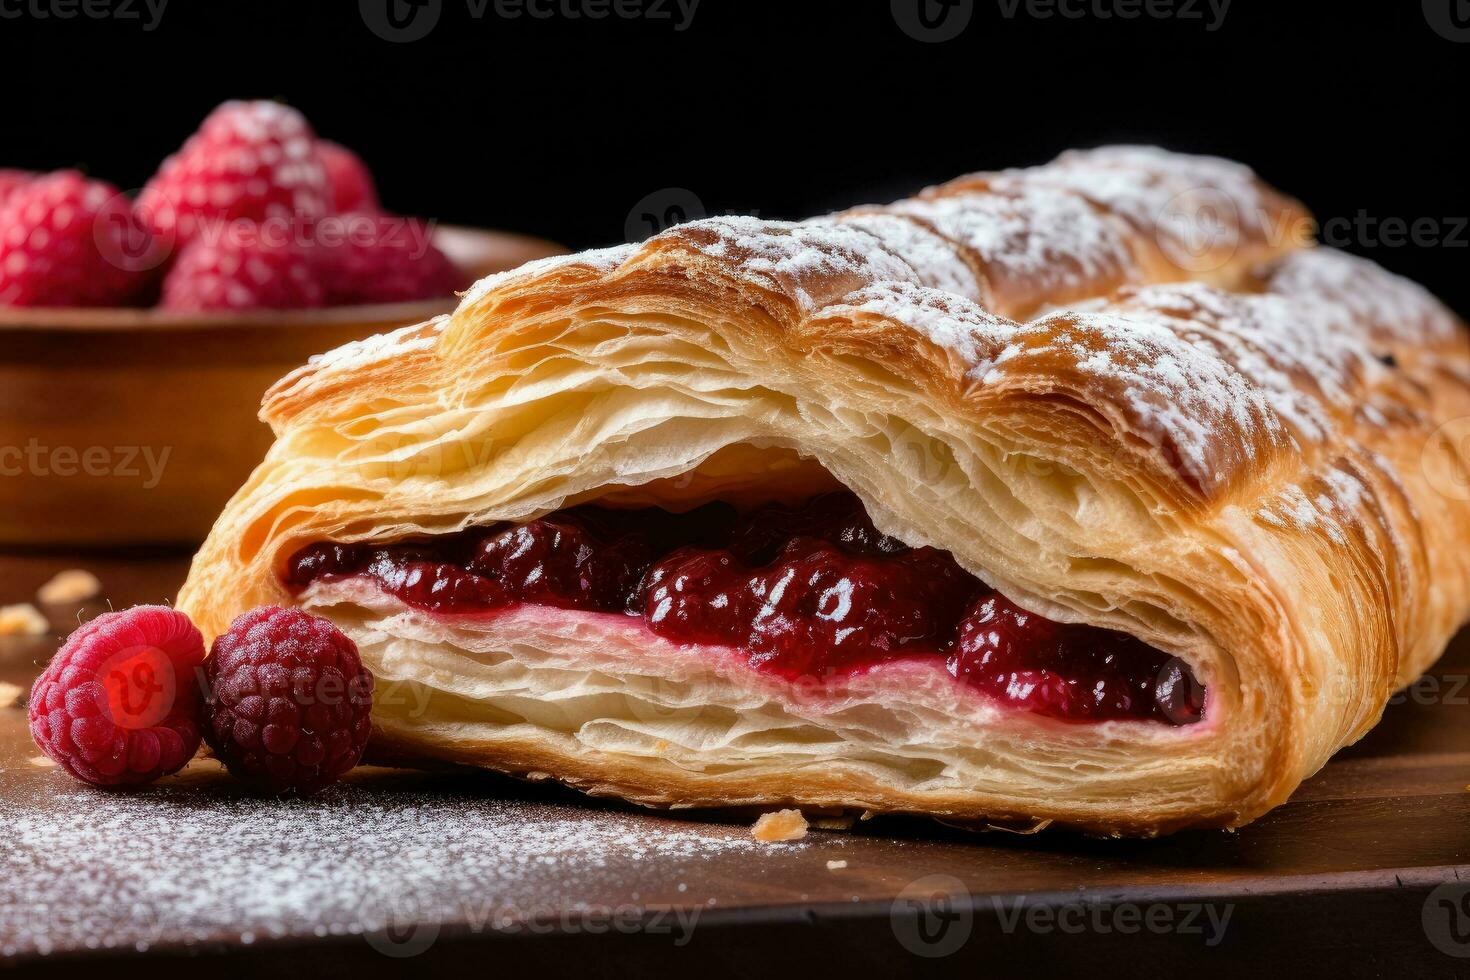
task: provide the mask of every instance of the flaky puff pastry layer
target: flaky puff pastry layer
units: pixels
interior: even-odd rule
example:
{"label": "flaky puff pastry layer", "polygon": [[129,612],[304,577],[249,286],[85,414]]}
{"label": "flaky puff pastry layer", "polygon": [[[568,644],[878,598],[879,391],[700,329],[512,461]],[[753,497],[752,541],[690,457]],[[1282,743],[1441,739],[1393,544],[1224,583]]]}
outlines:
{"label": "flaky puff pastry layer", "polygon": [[[1423,290],[1365,261],[1310,245],[1308,215],[1236,163],[1120,146],[1066,155],[1043,167],[965,177],[909,200],[794,224],[720,217],[676,227],[641,244],[538,262],[479,283],[451,316],[332,351],[278,383],[263,403],[278,440],[199,552],[178,603],[210,636],[259,603],[304,604],[335,619],[359,644],[378,681],[375,747],[396,758],[468,763],[660,806],[760,805],[928,814],[950,821],[1147,834],[1191,826],[1238,826],[1262,814],[1377,720],[1390,693],[1426,669],[1470,611],[1470,505],[1456,420],[1470,416],[1470,362],[1463,325]],[[673,646],[624,618],[533,608],[456,621],[411,611],[359,581],[320,583],[296,597],[280,584],[286,558],[314,540],[378,541],[530,518],[588,499],[681,508],[713,498],[799,497],[836,482],[860,495],[879,529],[912,544],[937,546],[1018,604],[1050,618],[1123,630],[1186,660],[1209,690],[1205,721],[1184,728],[1141,722],[1070,725],[998,707],[929,666],[902,663],[816,688],[758,676],[729,651]]]}

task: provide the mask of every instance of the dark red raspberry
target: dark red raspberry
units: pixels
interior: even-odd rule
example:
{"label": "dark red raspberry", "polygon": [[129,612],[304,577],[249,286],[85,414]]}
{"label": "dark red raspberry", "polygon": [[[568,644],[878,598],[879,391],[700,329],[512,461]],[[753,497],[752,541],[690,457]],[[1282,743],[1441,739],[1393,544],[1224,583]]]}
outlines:
{"label": "dark red raspberry", "polygon": [[88,179],[76,171],[63,171],[32,179],[13,189],[0,205],[0,305],[29,306],[121,306],[141,303],[156,280],[155,271],[163,259],[162,251],[132,209],[132,203],[110,184]]}
{"label": "dark red raspberry", "polygon": [[372,174],[363,160],[351,150],[332,141],[319,140],[317,144],[318,153],[326,171],[331,194],[333,213],[372,212],[379,210],[380,206]]}
{"label": "dark red raspberry", "polygon": [[196,752],[200,739],[197,721],[201,693],[195,670],[205,657],[202,636],[186,616],[163,606],[139,606],[125,611],[103,614],[74,631],[33,685],[29,705],[31,735],[44,753],[76,778],[100,787],[145,783],[181,769]]}
{"label": "dark red raspberry", "polygon": [[184,248],[164,280],[161,307],[177,311],[208,311],[315,308],[325,304],[324,290],[310,252],[296,241],[293,232],[283,225],[258,226],[250,222],[238,222],[203,234]]}
{"label": "dark red raspberry", "polygon": [[205,739],[230,771],[256,788],[269,792],[311,794],[336,780],[359,762],[370,732],[372,676],[362,664],[355,644],[329,621],[296,609],[262,607],[237,617],[227,632],[217,638],[205,666],[207,689],[203,726]]}
{"label": "dark red raspberry", "polygon": [[327,173],[318,152],[316,136],[305,118],[294,109],[270,101],[231,101],[216,108],[176,154],[167,159],[139,196],[139,210],[160,238],[181,248],[207,228],[236,220],[304,222],[329,214],[331,194]]}
{"label": "dark red raspberry", "polygon": [[402,302],[433,298],[450,299],[455,291],[467,285],[464,275],[432,242],[432,226],[415,219],[388,215],[358,213],[331,217],[317,223],[315,230],[315,250],[326,288],[328,305],[345,305]]}

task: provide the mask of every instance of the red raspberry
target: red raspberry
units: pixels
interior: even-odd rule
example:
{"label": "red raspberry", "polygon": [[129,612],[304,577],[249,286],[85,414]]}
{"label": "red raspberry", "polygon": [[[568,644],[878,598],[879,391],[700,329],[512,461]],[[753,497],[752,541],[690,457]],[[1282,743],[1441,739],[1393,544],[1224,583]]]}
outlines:
{"label": "red raspberry", "polygon": [[373,177],[365,162],[352,151],[334,142],[320,140],[317,144],[318,153],[325,168],[331,193],[332,211],[338,214],[357,212],[377,212],[380,206]]}
{"label": "red raspberry", "polygon": [[77,171],[62,171],[29,180],[11,191],[0,206],[0,305],[33,306],[124,306],[140,301],[154,279],[151,274],[163,257],[152,236],[134,214],[131,202],[109,183],[87,179]]}
{"label": "red raspberry", "polygon": [[217,107],[177,153],[166,160],[139,196],[138,207],[159,237],[180,246],[194,239],[205,225],[243,219],[261,221],[269,218],[308,221],[329,213],[331,195],[326,171],[317,152],[316,137],[305,118],[294,109],[269,101],[244,102],[231,101]]}
{"label": "red raspberry", "polygon": [[363,667],[355,644],[328,621],[298,610],[264,606],[242,615],[217,639],[205,667],[207,686],[203,737],[234,774],[268,792],[310,794],[335,781],[358,763],[369,736],[373,676]]}
{"label": "red raspberry", "polygon": [[362,213],[333,217],[318,223],[318,241],[329,305],[385,303],[451,297],[454,291],[466,285],[462,274],[432,242],[431,227],[415,219]]}
{"label": "red raspberry", "polygon": [[185,615],[163,606],[139,606],[125,611],[103,614],[74,631],[33,685],[29,703],[30,731],[40,749],[77,779],[102,787],[145,783],[181,769],[195,753],[201,740],[196,719],[201,699],[195,669],[204,659],[203,637]]}
{"label": "red raspberry", "polygon": [[313,308],[324,305],[325,295],[318,269],[308,249],[295,242],[289,229],[272,225],[265,228],[241,221],[206,233],[185,247],[164,280],[161,307],[178,311],[200,311]]}
{"label": "red raspberry", "polygon": [[37,178],[38,175],[33,172],[15,169],[0,168],[0,205],[6,200],[11,192]]}

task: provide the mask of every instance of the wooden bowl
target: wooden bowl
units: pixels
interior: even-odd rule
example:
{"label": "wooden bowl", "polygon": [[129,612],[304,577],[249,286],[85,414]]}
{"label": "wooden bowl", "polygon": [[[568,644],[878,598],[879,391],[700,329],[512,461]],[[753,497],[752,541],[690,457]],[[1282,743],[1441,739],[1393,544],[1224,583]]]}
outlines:
{"label": "wooden bowl", "polygon": [[[413,303],[221,315],[176,314],[158,310],[0,308],[0,546],[198,545],[222,507],[259,461],[272,440],[269,428],[256,418],[261,396],[270,384],[315,354],[343,343],[449,311],[455,304],[451,298]],[[475,278],[565,250],[549,242],[519,235],[439,226],[434,242]]]}

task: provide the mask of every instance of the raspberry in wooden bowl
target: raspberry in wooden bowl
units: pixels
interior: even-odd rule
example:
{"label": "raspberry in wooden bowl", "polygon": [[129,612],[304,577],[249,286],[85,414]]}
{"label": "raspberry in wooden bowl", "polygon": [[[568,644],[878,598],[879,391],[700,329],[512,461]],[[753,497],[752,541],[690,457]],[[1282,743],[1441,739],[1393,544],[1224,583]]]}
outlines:
{"label": "raspberry in wooden bowl", "polygon": [[449,226],[384,211],[368,165],[349,150],[318,138],[301,114],[274,102],[228,102],[215,111],[134,197],[77,170],[45,174],[0,169],[0,410],[0,545],[194,544],[201,540],[221,507],[271,445],[270,430],[256,418],[261,395],[271,383],[321,350],[452,310],[456,292],[479,278],[563,250],[551,243],[527,236]]}

